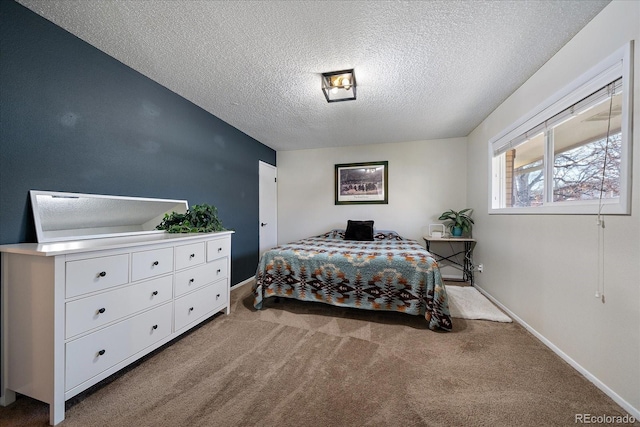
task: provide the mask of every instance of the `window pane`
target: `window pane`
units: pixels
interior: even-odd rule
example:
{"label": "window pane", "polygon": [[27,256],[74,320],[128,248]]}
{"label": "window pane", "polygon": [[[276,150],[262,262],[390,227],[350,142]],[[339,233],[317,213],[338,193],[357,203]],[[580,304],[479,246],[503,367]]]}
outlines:
{"label": "window pane", "polygon": [[[544,134],[541,133],[511,150],[513,157],[513,166],[512,173],[513,179],[511,205],[507,197],[507,206],[518,207],[529,207],[542,205],[544,201],[544,169],[543,165],[544,149]],[[507,168],[507,176],[509,176],[509,171]]]}
{"label": "window pane", "polygon": [[[554,137],[553,202],[582,200],[595,200],[600,198],[601,190],[603,199],[620,197],[620,166],[622,142],[621,127],[621,93],[613,97],[613,103],[608,99],[592,108],[573,117],[553,129]],[[606,137],[609,128],[609,145]],[[603,181],[603,170],[606,166],[605,177]],[[611,121],[609,121],[609,111],[611,107]]]}

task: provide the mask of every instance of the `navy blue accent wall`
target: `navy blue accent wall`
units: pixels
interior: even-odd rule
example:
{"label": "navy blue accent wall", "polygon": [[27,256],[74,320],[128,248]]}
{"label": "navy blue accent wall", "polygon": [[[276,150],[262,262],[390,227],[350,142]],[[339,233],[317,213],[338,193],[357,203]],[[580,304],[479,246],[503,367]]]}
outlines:
{"label": "navy blue accent wall", "polygon": [[232,285],[254,275],[259,256],[258,205],[258,160],[275,165],[276,152],[263,144],[15,2],[0,0],[0,244],[36,241],[28,195],[29,189],[165,198],[187,199],[190,205],[204,203],[215,205],[225,227],[236,231],[232,238]]}

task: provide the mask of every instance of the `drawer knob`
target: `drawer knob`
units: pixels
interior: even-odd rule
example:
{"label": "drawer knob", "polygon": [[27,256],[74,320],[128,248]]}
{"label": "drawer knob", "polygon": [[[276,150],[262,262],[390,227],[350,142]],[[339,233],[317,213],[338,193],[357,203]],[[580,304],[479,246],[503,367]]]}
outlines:
{"label": "drawer knob", "polygon": [[101,271],[103,272],[98,273],[98,277],[104,277],[106,276],[106,272],[105,271]]}
{"label": "drawer knob", "polygon": [[154,329],[154,330],[158,328],[158,327],[157,323],[156,325],[154,325],[153,324],[152,329]]}
{"label": "drawer knob", "polygon": [[189,309],[189,313],[190,312],[194,310],[194,307],[190,307]]}
{"label": "drawer knob", "polygon": [[218,269],[217,272],[217,274],[220,274],[221,270],[222,269]]}
{"label": "drawer knob", "polygon": [[195,280],[196,279],[192,278],[189,280],[189,283],[193,283]]}
{"label": "drawer knob", "polygon": [[220,296],[220,294],[217,294],[216,297],[217,300]]}
{"label": "drawer knob", "polygon": [[222,250],[222,248],[218,248],[218,252],[221,252]]}
{"label": "drawer knob", "polygon": [[101,308],[96,311],[100,314],[101,314],[105,312],[106,310],[105,308]]}
{"label": "drawer knob", "polygon": [[154,266],[160,265],[159,264],[159,262],[157,261],[155,261],[151,264]]}
{"label": "drawer knob", "polygon": [[195,254],[190,254],[190,258],[194,258],[195,256]]}
{"label": "drawer knob", "polygon": [[153,291],[152,294],[153,295],[155,296],[158,295],[158,291]]}
{"label": "drawer knob", "polygon": [[100,356],[104,355],[106,353],[107,352],[103,349],[99,351],[98,354]]}

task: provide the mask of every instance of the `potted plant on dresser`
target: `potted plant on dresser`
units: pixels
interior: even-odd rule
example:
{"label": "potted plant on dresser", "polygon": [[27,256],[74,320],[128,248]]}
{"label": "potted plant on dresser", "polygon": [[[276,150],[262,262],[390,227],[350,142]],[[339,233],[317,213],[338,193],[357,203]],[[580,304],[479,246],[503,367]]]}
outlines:
{"label": "potted plant on dresser", "polygon": [[459,211],[455,211],[451,209],[442,213],[439,218],[439,220],[444,220],[444,223],[450,231],[451,235],[454,237],[459,237],[466,236],[471,237],[471,233],[474,222],[471,216],[474,209],[466,208]]}

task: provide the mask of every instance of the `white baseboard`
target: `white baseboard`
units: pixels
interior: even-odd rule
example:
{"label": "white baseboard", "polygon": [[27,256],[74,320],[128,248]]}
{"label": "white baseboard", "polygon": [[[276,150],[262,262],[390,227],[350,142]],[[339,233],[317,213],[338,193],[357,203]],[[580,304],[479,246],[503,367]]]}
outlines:
{"label": "white baseboard", "polygon": [[245,285],[253,282],[255,278],[253,276],[249,278],[230,287],[231,292],[232,291],[241,287]]}
{"label": "white baseboard", "polygon": [[640,418],[640,410],[634,407],[586,369],[570,357],[559,348],[537,331],[525,322],[483,289],[476,285],[474,285],[479,291],[508,314],[511,317],[570,365],[602,391],[619,405],[633,417],[638,421]]}

